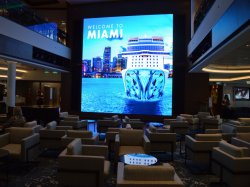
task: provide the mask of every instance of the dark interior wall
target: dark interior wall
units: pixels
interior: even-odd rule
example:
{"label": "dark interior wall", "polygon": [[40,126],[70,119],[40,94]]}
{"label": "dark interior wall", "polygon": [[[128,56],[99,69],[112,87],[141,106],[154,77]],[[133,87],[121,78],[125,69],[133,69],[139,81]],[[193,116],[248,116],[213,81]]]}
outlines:
{"label": "dark interior wall", "polygon": [[[80,87],[81,83],[81,66],[82,44],[82,24],[83,18],[99,17],[122,16],[134,15],[153,14],[159,14],[174,13],[174,57],[173,61],[174,65],[173,84],[173,114],[175,115],[184,111],[185,101],[184,102],[185,94],[185,77],[187,70],[186,48],[189,40],[190,40],[190,30],[189,26],[190,20],[190,2],[187,0],[177,0],[173,1],[159,0],[152,1],[144,0],[136,0],[132,1],[127,1],[95,3],[81,5],[68,5],[68,33],[69,39],[68,43],[72,50],[72,85],[68,87],[71,88],[71,111],[80,111],[81,89]],[[63,95],[62,96],[62,100],[64,100]]]}

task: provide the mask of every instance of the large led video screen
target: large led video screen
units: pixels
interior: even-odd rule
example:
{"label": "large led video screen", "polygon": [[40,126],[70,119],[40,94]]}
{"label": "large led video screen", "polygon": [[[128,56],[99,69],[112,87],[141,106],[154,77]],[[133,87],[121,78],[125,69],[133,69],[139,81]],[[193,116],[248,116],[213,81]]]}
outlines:
{"label": "large led video screen", "polygon": [[168,116],[172,116],[172,87],[173,65],[173,14],[157,14],[155,15],[143,15],[115,17],[89,18],[83,18],[82,69],[81,106],[81,112],[105,113],[126,114],[134,114],[151,115]]}

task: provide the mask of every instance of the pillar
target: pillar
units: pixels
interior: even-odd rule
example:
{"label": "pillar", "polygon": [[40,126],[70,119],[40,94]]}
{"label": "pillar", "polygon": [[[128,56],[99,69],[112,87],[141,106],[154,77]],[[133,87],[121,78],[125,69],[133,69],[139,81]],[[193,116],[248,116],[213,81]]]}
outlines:
{"label": "pillar", "polygon": [[16,100],[16,62],[8,62],[8,70],[7,87],[7,109],[9,114],[10,114],[12,110],[15,106]]}

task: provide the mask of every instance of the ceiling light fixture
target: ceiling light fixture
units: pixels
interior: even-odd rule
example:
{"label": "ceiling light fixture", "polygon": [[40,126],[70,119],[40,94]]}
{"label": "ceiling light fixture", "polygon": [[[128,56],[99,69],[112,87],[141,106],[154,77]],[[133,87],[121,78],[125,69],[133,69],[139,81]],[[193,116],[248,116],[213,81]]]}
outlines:
{"label": "ceiling light fixture", "polygon": [[241,80],[250,79],[250,76],[240,76],[240,77],[226,78],[211,78],[210,77],[209,82],[228,82]]}
{"label": "ceiling light fixture", "polygon": [[205,67],[205,68],[202,69],[202,71],[212,73],[216,73],[229,74],[231,73],[235,74],[244,73],[250,73],[250,69],[246,70],[248,69],[240,70],[236,70],[222,69],[213,69]]}
{"label": "ceiling light fixture", "polygon": [[[5,75],[0,75],[0,78],[7,78],[9,76]],[[16,76],[16,79],[22,79],[22,77]]]}
{"label": "ceiling light fixture", "polygon": [[[20,69],[16,69],[17,72],[26,73],[28,73],[28,71]],[[6,67],[0,67],[0,70],[8,71],[8,68]]]}

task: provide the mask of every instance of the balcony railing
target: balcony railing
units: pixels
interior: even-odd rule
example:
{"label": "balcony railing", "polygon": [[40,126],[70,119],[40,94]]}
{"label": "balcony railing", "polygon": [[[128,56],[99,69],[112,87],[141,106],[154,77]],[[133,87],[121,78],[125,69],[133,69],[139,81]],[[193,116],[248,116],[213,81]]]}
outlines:
{"label": "balcony railing", "polygon": [[55,23],[49,22],[44,19],[22,2],[18,0],[4,0],[0,1],[0,16],[4,17],[8,19],[26,27],[29,29],[41,34],[42,35],[53,40],[58,42],[64,45],[66,45],[66,40],[67,36],[66,32],[63,31],[57,28],[57,24]]}

